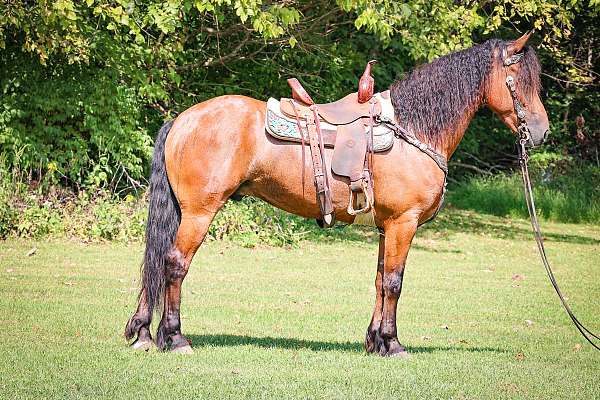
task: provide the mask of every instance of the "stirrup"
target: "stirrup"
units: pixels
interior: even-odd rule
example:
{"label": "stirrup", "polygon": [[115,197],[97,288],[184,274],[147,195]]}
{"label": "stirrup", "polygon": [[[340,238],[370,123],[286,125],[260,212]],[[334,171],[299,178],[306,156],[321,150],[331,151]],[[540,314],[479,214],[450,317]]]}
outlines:
{"label": "stirrup", "polygon": [[372,204],[372,200],[370,197],[366,181],[363,179],[361,179],[362,193],[365,195],[366,205],[362,208],[358,210],[355,210],[353,205],[357,195],[357,194],[361,192],[355,192],[349,187],[350,192],[350,196],[349,203],[347,209],[347,214],[354,216],[358,214],[365,213],[369,212],[371,208]]}

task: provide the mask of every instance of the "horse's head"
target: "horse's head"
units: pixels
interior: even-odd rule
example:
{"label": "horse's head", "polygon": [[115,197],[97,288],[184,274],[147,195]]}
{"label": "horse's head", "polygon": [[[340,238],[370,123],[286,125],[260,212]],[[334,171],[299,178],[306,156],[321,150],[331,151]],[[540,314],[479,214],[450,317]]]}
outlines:
{"label": "horse's head", "polygon": [[536,146],[542,144],[549,133],[549,122],[547,114],[539,96],[540,86],[540,65],[533,49],[525,45],[532,33],[526,33],[517,40],[503,44],[495,51],[493,66],[487,84],[485,95],[485,100],[489,108],[499,116],[506,126],[521,137],[525,137],[529,146]]}

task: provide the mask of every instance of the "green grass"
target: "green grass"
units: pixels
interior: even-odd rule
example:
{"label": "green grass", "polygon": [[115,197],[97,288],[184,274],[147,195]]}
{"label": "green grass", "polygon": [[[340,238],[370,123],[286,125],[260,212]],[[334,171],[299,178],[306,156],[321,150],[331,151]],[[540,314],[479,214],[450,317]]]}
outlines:
{"label": "green grass", "polygon": [[[540,264],[526,222],[446,210],[439,221],[419,232],[409,259],[399,311],[399,337],[412,354],[411,359],[385,359],[363,353],[362,340],[373,307],[376,236],[352,229],[344,242],[337,233],[304,243],[300,248],[244,248],[224,242],[211,242],[200,250],[183,287],[183,331],[193,341],[195,355],[132,352],[122,340],[122,327],[134,308],[142,247],[116,244],[11,240],[0,243],[0,398],[184,399],[223,398],[456,399],[520,398],[525,399],[600,399],[600,354],[584,343],[559,305]],[[600,330],[600,287],[599,274],[600,227],[545,223],[547,246],[557,277],[577,314],[596,331]],[[36,255],[26,255],[35,246]]]}
{"label": "green grass", "polygon": [[[584,222],[596,224],[600,223],[600,180],[598,176],[600,170],[591,167],[583,172],[560,175],[545,179],[544,174],[534,168],[531,172],[533,184],[535,203],[539,216],[546,220],[574,223]],[[524,218],[528,217],[527,207],[524,198],[523,185],[521,175],[517,172],[508,175],[500,174],[490,177],[475,177],[452,186],[449,191],[448,201],[455,207],[489,214],[497,216],[510,216]]]}

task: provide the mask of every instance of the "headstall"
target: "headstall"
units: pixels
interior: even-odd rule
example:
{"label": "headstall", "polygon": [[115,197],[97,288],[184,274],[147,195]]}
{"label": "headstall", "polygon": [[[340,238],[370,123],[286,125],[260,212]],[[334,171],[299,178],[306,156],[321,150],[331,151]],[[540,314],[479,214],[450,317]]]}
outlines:
{"label": "headstall", "polygon": [[[526,144],[533,144],[528,126],[527,127],[525,107],[519,99],[516,90],[515,80],[512,75],[507,74],[506,80],[506,84],[511,94],[514,108],[517,118],[519,124],[517,128],[519,152],[519,159],[524,158],[525,163],[528,156],[526,150]],[[522,60],[524,53],[517,53],[511,56],[506,56],[506,50],[503,51],[503,66],[506,67],[518,63]]]}

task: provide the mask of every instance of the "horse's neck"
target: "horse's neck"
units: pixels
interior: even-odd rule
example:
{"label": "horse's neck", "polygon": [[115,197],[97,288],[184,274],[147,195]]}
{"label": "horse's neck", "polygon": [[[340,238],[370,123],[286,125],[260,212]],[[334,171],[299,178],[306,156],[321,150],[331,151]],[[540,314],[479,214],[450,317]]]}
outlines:
{"label": "horse's neck", "polygon": [[459,119],[455,126],[448,131],[446,136],[448,139],[442,146],[440,150],[447,160],[449,160],[462,140],[467,129],[475,114],[479,108],[482,102],[481,100],[476,100],[473,104],[468,107],[468,111]]}

